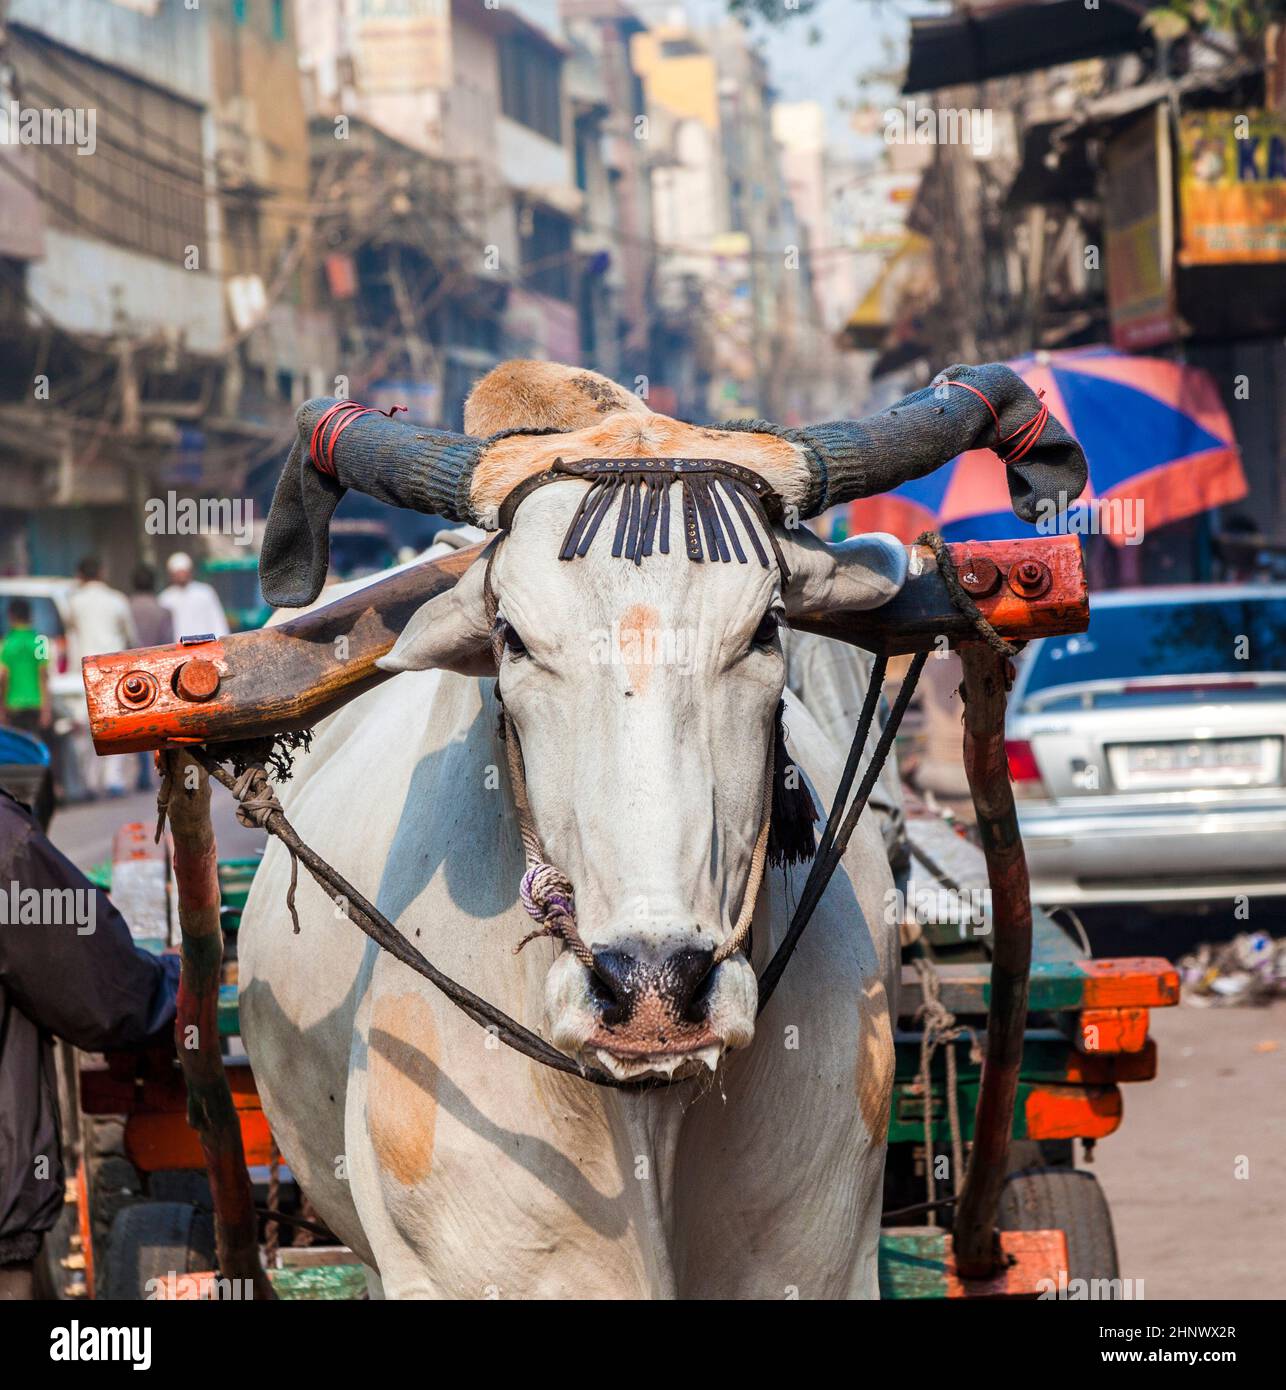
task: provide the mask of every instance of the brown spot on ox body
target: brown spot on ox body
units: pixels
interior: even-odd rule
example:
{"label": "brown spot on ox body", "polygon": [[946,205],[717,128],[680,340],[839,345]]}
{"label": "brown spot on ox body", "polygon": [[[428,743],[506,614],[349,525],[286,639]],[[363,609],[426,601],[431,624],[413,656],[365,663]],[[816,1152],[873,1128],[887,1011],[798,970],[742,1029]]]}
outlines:
{"label": "brown spot on ox body", "polygon": [[380,998],[374,1003],[369,1036],[367,1122],[374,1152],[381,1169],[406,1186],[417,1184],[430,1175],[433,1159],[437,1104],[435,1091],[440,1054],[439,1034],[431,1008],[419,994],[411,993]]}
{"label": "brown spot on ox body", "polygon": [[859,1110],[872,1143],[880,1144],[887,1138],[895,1060],[885,987],[881,979],[873,978],[867,981],[858,1005],[860,1021],[860,1040],[855,1081]]}

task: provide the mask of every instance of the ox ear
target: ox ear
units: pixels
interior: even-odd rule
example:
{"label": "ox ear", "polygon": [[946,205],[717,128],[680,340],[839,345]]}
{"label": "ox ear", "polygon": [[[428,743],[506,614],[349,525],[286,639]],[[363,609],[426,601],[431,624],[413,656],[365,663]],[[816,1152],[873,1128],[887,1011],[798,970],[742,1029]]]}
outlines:
{"label": "ox ear", "polygon": [[805,529],[788,532],[782,548],[792,576],[783,597],[789,618],[802,615],[879,607],[894,597],[905,583],[909,568],[908,549],[893,536],[886,533],[863,534],[838,543],[827,544]]}
{"label": "ox ear", "polygon": [[478,676],[496,674],[483,593],[486,560],[485,555],[473,563],[454,587],[428,601],[415,612],[388,654],[375,662],[383,670],[396,673],[416,670],[437,669]]}

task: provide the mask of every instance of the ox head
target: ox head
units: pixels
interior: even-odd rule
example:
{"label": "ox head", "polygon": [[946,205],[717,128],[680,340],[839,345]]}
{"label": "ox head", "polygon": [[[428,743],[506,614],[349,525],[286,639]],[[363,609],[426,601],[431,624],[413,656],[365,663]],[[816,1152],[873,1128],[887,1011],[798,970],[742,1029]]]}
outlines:
{"label": "ox head", "polygon": [[[339,449],[332,401],[311,402],[300,411],[300,441],[273,500],[261,561],[265,594],[278,604],[311,602],[325,574],[326,523],[345,487],[505,531],[455,588],[424,605],[381,665],[392,671],[430,668],[493,675],[521,749],[526,795],[548,859],[572,880],[582,952],[561,951],[547,973],[546,1006],[553,1040],[627,1078],[707,1063],[751,1039],[757,999],[754,970],[730,937],[755,884],[754,866],[767,812],[777,714],[785,677],[779,630],[794,617],[874,607],[896,594],[906,576],[907,552],[891,536],[869,535],[826,546],[798,522],[836,503],[894,486],[997,434],[1029,428],[1041,407],[1008,368],[948,369],[968,390],[919,392],[884,416],[796,431],[755,424],[707,430],[655,415],[618,387],[588,372],[545,366],[515,375],[512,365],[483,380],[469,403],[465,423],[495,431],[485,440],[400,425],[373,414],[344,419]],[[696,563],[689,557],[680,482],[664,483],[671,501],[650,551],[638,564],[612,554],[617,514],[571,564],[563,557],[591,483],[555,475],[558,460],[721,459],[762,481],[781,509],[722,511],[746,554],[745,563]],[[1053,494],[1078,495],[1085,481],[1083,456],[1057,422],[1042,420],[1008,472],[1016,510],[1031,516]]]}
{"label": "ox head", "polygon": [[559,545],[585,493],[587,483],[567,480],[541,488],[522,501],[490,567],[491,604],[485,592],[486,559],[477,560],[455,588],[424,605],[382,664],[390,670],[437,668],[472,673],[491,669],[493,646],[500,649],[498,689],[520,741],[528,798],[547,856],[574,884],[577,927],[593,963],[564,950],[549,969],[546,992],[547,1018],[555,1045],[588,1053],[621,1077],[674,1069],[694,1060],[714,1066],[723,1050],[750,1042],[758,999],[754,973],[742,949],[715,963],[753,889],[752,861],[764,824],[777,714],[786,676],[779,629],[796,613],[873,607],[895,594],[906,576],[907,552],[892,536],[864,536],[842,547],[828,547],[804,530],[775,529],[789,581],[776,563],[758,564],[744,534],[747,563],[693,563],[685,553],[679,483],[671,484],[669,554],[657,550],[639,565],[614,556],[607,536],[570,564],[559,559]]}

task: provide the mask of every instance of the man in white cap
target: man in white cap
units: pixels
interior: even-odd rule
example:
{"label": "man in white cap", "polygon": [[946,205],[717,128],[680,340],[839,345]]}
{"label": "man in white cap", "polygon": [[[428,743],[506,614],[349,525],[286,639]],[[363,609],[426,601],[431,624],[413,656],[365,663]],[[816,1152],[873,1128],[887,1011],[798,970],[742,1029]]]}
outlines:
{"label": "man in white cap", "polygon": [[158,596],[160,604],[172,615],[175,638],[208,634],[218,637],[226,636],[229,630],[222,605],[214,589],[206,583],[193,580],[193,564],[188,554],[177,552],[169,557],[166,568],[170,583]]}

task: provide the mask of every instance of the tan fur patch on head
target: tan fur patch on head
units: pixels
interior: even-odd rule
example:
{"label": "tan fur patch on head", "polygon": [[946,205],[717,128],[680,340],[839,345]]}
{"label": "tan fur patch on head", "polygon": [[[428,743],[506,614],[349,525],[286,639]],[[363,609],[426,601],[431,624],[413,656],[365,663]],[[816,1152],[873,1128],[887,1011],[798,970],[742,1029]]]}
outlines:
{"label": "tan fur patch on head", "polygon": [[652,673],[653,635],[659,625],[660,617],[655,607],[640,603],[631,605],[621,616],[618,631],[618,646],[634,693],[641,696],[646,694]]}
{"label": "tan fur patch on head", "polygon": [[422,1182],[432,1170],[437,1106],[435,1091],[440,1052],[439,1035],[431,1007],[419,994],[380,997],[374,1004],[369,1036],[367,1121],[373,1149],[380,1168],[406,1187]]}
{"label": "tan fur patch on head", "polygon": [[598,422],[608,415],[625,412],[636,415],[650,414],[642,399],[599,373],[558,363],[515,359],[495,367],[475,385],[465,404],[464,425],[468,435],[486,436],[510,429],[574,431]]}
{"label": "tan fur patch on head", "polygon": [[549,468],[556,459],[653,457],[716,458],[746,467],[766,478],[787,504],[800,504],[807,498],[811,479],[801,447],[776,435],[695,427],[652,412],[644,417],[619,413],[603,417],[594,425],[565,434],[530,437],[515,436],[497,441],[488,448],[472,473],[471,502],[476,513],[492,524],[491,517],[512,488],[524,479]]}

